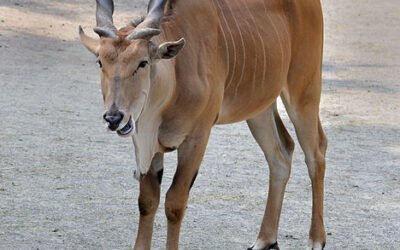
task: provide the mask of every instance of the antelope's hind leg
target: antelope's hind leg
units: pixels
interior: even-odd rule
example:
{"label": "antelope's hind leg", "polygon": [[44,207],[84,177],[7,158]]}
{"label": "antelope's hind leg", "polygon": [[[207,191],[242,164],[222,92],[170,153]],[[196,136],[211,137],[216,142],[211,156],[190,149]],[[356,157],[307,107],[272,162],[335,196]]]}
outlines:
{"label": "antelope's hind leg", "polygon": [[248,250],[273,249],[279,249],[277,242],[277,236],[279,220],[284,196],[285,188],[290,175],[292,156],[294,148],[294,143],[286,129],[277,111],[276,102],[265,111],[251,119],[247,120],[248,125],[252,134],[264,153],[270,169],[269,186],[268,198],[264,216],[259,234],[256,242]]}
{"label": "antelope's hind leg", "polygon": [[[296,134],[302,149],[305,155],[305,160],[312,185],[312,217],[309,235],[311,248],[315,250],[319,250],[324,248],[326,241],[326,235],[324,227],[323,216],[324,183],[325,169],[325,157],[327,146],[327,139],[322,128],[319,117],[319,98],[311,98],[304,94],[297,99],[298,100],[315,100],[309,102],[305,105],[293,98],[295,100],[289,103],[287,95],[282,95],[282,99],[285,105],[289,115],[295,127]],[[310,87],[307,89],[317,89],[320,93],[320,79],[319,81],[319,85],[315,83],[314,88]]]}

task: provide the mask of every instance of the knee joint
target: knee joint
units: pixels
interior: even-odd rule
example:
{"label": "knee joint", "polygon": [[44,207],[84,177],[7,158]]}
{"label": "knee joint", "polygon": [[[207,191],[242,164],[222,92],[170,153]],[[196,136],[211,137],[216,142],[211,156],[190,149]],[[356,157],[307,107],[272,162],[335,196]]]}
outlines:
{"label": "knee joint", "polygon": [[147,215],[155,213],[157,209],[159,201],[150,200],[146,200],[140,197],[139,198],[138,204],[139,208],[139,211],[141,216],[147,216]]}
{"label": "knee joint", "polygon": [[173,223],[175,223],[181,221],[183,218],[184,213],[184,209],[182,208],[175,208],[168,206],[166,206],[165,209],[165,213],[168,220],[169,221]]}
{"label": "knee joint", "polygon": [[179,222],[183,219],[184,213],[186,207],[186,203],[188,195],[183,194],[179,194],[169,190],[167,193],[166,197],[165,208],[165,213],[168,220],[169,221],[173,223]]}

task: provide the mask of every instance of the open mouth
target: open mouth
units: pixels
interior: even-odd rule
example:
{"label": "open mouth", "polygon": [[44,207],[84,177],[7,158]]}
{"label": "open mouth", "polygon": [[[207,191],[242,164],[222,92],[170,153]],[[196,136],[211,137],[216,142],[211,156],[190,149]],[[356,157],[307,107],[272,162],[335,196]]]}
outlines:
{"label": "open mouth", "polygon": [[118,135],[123,136],[129,135],[132,131],[134,127],[132,118],[130,118],[128,123],[122,128],[119,130],[117,130]]}

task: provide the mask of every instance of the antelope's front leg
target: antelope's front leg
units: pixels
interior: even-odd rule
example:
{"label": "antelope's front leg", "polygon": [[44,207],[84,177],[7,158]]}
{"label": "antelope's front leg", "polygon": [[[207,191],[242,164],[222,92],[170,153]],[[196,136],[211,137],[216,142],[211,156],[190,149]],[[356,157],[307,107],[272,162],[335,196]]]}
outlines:
{"label": "antelope's front leg", "polygon": [[190,189],[193,184],[203,157],[210,131],[208,129],[207,131],[193,135],[184,142],[178,149],[178,165],[173,180],[172,184],[167,193],[165,204],[165,211],[168,221],[167,250],[174,250],[178,249],[180,228],[186,207]]}
{"label": "antelope's front leg", "polygon": [[153,158],[149,172],[148,172],[140,183],[139,207],[140,215],[139,223],[139,227],[136,240],[134,249],[141,250],[150,250],[152,237],[153,227],[154,218],[159,204],[160,198],[160,186],[162,178],[163,170],[163,154],[157,153]]}

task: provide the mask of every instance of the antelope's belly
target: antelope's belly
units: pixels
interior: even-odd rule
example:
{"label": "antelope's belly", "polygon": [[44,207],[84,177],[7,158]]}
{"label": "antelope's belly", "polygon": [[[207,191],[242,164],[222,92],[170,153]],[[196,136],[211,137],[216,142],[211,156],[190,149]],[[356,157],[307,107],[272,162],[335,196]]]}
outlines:
{"label": "antelope's belly", "polygon": [[217,122],[217,124],[227,124],[241,121],[246,120],[253,117],[264,110],[268,108],[276,99],[279,95],[281,91],[283,84],[277,83],[279,84],[268,85],[264,84],[260,86],[256,86],[256,89],[252,89],[252,86],[248,86],[248,89],[243,88],[241,91],[233,92],[234,93],[229,92],[225,93],[223,103],[222,103]]}

